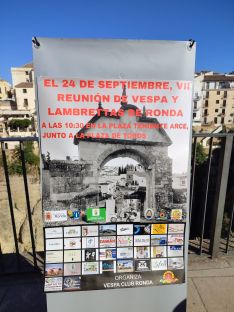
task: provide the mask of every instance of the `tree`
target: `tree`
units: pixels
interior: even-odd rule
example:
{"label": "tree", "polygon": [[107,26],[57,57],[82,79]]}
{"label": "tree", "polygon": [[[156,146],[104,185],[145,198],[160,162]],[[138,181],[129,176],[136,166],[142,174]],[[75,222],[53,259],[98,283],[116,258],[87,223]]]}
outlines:
{"label": "tree", "polygon": [[200,165],[204,163],[206,161],[207,157],[206,153],[205,152],[204,148],[201,143],[197,143],[196,150],[196,165]]}
{"label": "tree", "polygon": [[[37,167],[38,169],[40,161],[39,156],[34,153],[34,146],[33,142],[25,142],[24,145],[24,152],[25,162],[29,170],[33,168],[33,167]],[[9,173],[12,174],[22,174],[22,170],[21,155],[20,146],[17,146],[14,151],[9,167]]]}
{"label": "tree", "polygon": [[27,119],[12,119],[8,124],[10,127],[16,130],[18,129],[16,128],[25,129],[32,123],[31,120]]}

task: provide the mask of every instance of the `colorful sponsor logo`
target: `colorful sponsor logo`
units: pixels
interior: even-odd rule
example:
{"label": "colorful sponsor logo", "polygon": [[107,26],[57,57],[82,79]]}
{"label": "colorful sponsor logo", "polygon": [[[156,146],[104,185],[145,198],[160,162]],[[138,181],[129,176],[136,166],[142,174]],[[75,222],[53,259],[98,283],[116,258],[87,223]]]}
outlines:
{"label": "colorful sponsor logo", "polygon": [[46,251],[46,263],[59,263],[63,262],[63,251],[61,250],[57,251]]}
{"label": "colorful sponsor logo", "polygon": [[64,227],[64,237],[77,237],[81,236],[81,227],[79,226],[71,226],[69,227]]}
{"label": "colorful sponsor logo", "polygon": [[63,248],[63,239],[46,239],[46,250],[62,250]]}
{"label": "colorful sponsor logo", "polygon": [[63,263],[59,263],[54,264],[46,264],[45,269],[45,276],[47,277],[51,276],[52,277],[60,276],[63,276]]}
{"label": "colorful sponsor logo", "polygon": [[77,290],[81,289],[81,277],[79,276],[70,276],[68,277],[64,277],[63,286],[63,290],[66,291]]}
{"label": "colorful sponsor logo", "polygon": [[99,263],[97,262],[83,262],[82,265],[82,274],[84,275],[99,274]]}
{"label": "colorful sponsor logo", "polygon": [[149,208],[150,209],[146,209],[144,213],[145,218],[148,220],[152,220],[154,217],[154,211],[153,210]]}
{"label": "colorful sponsor logo", "polygon": [[99,245],[101,248],[105,247],[103,248],[108,247],[115,247],[116,245],[116,237],[114,236],[102,236],[104,237],[100,237],[99,240]]}
{"label": "colorful sponsor logo", "polygon": [[80,275],[81,273],[81,263],[65,263],[64,266],[64,276]]}
{"label": "colorful sponsor logo", "polygon": [[101,262],[101,271],[104,272],[116,272],[116,262],[111,260],[105,260]]}
{"label": "colorful sponsor logo", "polygon": [[139,246],[141,247],[135,247],[134,250],[134,258],[139,259],[151,258],[150,257],[150,247],[145,247]]}
{"label": "colorful sponsor logo", "polygon": [[168,258],[168,269],[183,269],[184,267],[184,261],[183,257],[179,258]]}
{"label": "colorful sponsor logo", "polygon": [[72,219],[79,219],[80,217],[80,212],[78,211],[73,211],[69,209],[67,212],[68,217]]}
{"label": "colorful sponsor logo", "polygon": [[133,224],[117,224],[117,235],[133,235]]}
{"label": "colorful sponsor logo", "polygon": [[168,233],[172,234],[183,233],[184,233],[184,225],[183,223],[179,224],[180,223],[176,223],[174,224],[169,224],[168,227]]}
{"label": "colorful sponsor logo", "polygon": [[178,220],[182,220],[183,216],[182,209],[172,209],[171,212],[171,220],[178,221]]}
{"label": "colorful sponsor logo", "polygon": [[118,273],[122,273],[133,272],[133,260],[118,260],[117,263],[117,271]]}
{"label": "colorful sponsor logo", "polygon": [[178,282],[178,279],[172,271],[168,271],[164,272],[162,279],[161,278],[160,283],[165,284],[172,284]]}
{"label": "colorful sponsor logo", "polygon": [[150,227],[152,226],[148,225],[134,225],[134,235],[139,235],[150,234]]}
{"label": "colorful sponsor logo", "polygon": [[150,244],[150,235],[136,235],[138,236],[134,236],[134,246],[149,246]]}
{"label": "colorful sponsor logo", "polygon": [[62,210],[60,211],[45,211],[44,214],[44,221],[47,222],[62,222],[67,221],[67,212],[66,210]]}
{"label": "colorful sponsor logo", "polygon": [[62,290],[63,282],[63,278],[61,277],[56,277],[50,278],[46,277],[45,279],[44,290],[45,292],[56,291],[60,291]]}
{"label": "colorful sponsor logo", "polygon": [[80,249],[81,247],[81,238],[64,238],[64,249]]}
{"label": "colorful sponsor logo", "polygon": [[168,244],[171,245],[183,245],[184,241],[184,235],[182,234],[169,234],[168,237]]}
{"label": "colorful sponsor logo", "polygon": [[64,250],[64,262],[80,262],[81,260],[81,250]]}
{"label": "colorful sponsor logo", "polygon": [[96,257],[96,249],[85,249],[84,252],[84,260],[88,262],[90,261],[94,261],[97,260]]}
{"label": "colorful sponsor logo", "polygon": [[106,225],[100,225],[99,228],[99,234],[100,236],[109,235],[116,235],[116,225],[114,224],[108,224]]}
{"label": "colorful sponsor logo", "polygon": [[168,257],[178,257],[183,256],[183,246],[168,246]]}
{"label": "colorful sponsor logo", "polygon": [[167,235],[152,235],[151,238],[151,244],[152,246],[159,245],[166,245],[167,243]]}
{"label": "colorful sponsor logo", "polygon": [[167,258],[161,258],[163,259],[159,258],[161,259],[151,259],[151,267],[152,271],[159,270],[166,270],[168,269],[167,264]]}
{"label": "colorful sponsor logo", "polygon": [[151,257],[154,258],[162,258],[167,257],[167,247],[165,246],[155,246],[151,247]]}
{"label": "colorful sponsor logo", "polygon": [[133,246],[133,236],[117,236],[117,247],[122,247]]}
{"label": "colorful sponsor logo", "polygon": [[151,264],[150,260],[135,260],[135,271],[139,272],[139,271],[143,272],[141,271],[150,271],[151,269]]}
{"label": "colorful sponsor logo", "polygon": [[133,248],[131,247],[127,247],[123,248],[117,248],[117,258],[120,259],[126,259],[133,258]]}
{"label": "colorful sponsor logo", "polygon": [[117,255],[116,249],[112,248],[107,248],[103,249],[100,249],[99,253],[100,259],[101,260],[107,260],[116,259]]}
{"label": "colorful sponsor logo", "polygon": [[105,222],[106,220],[106,208],[87,208],[86,213],[87,222],[97,222],[97,221],[101,222]]}
{"label": "colorful sponsor logo", "polygon": [[98,237],[85,237],[83,238],[82,239],[82,248],[97,248],[99,244],[98,239]]}
{"label": "colorful sponsor logo", "polygon": [[167,224],[152,224],[151,227],[151,234],[167,234]]}
{"label": "colorful sponsor logo", "polygon": [[90,225],[88,226],[82,226],[82,236],[98,236],[98,225]]}
{"label": "colorful sponsor logo", "polygon": [[58,238],[63,236],[63,232],[62,227],[57,227],[55,228],[45,228],[45,238]]}

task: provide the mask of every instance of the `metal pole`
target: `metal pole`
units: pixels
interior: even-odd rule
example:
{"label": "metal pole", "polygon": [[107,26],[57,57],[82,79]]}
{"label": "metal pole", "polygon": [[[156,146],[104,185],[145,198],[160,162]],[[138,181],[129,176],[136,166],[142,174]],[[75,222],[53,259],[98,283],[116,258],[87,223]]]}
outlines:
{"label": "metal pole", "polygon": [[189,219],[189,223],[191,227],[191,220],[193,204],[193,200],[194,186],[195,173],[196,165],[196,159],[197,143],[197,137],[195,137],[194,139],[193,154],[192,152],[193,157],[192,162],[192,171],[191,176],[192,176],[191,180],[190,193],[190,202]]}
{"label": "metal pole", "polygon": [[225,252],[228,253],[229,247],[229,243],[231,235],[232,230],[232,226],[234,214],[234,204],[233,202],[232,209],[229,225],[228,234],[226,245],[226,249]]}
{"label": "metal pole", "polygon": [[30,204],[28,187],[27,178],[26,167],[25,162],[24,147],[23,142],[20,142],[20,149],[22,166],[23,176],[25,192],[26,202],[29,225],[30,235],[31,240],[33,257],[34,266],[35,268],[39,267],[37,265],[36,253],[34,237],[31,212]]}
{"label": "metal pole", "polygon": [[15,221],[14,212],[12,198],[9,176],[8,170],[7,161],[5,149],[5,143],[3,142],[1,142],[2,156],[3,161],[3,165],[5,176],[6,185],[8,196],[8,200],[10,211],[11,220],[13,233],[14,239],[15,248],[17,257],[17,263],[19,266],[19,252],[17,234]]}
{"label": "metal pole", "polygon": [[204,234],[205,222],[207,206],[207,202],[209,186],[210,171],[211,165],[212,150],[213,144],[213,138],[212,136],[210,140],[209,151],[209,158],[207,174],[206,188],[204,204],[204,208],[202,218],[201,236],[200,237],[200,256],[202,253],[203,238]]}
{"label": "metal pole", "polygon": [[220,242],[222,227],[224,210],[225,204],[227,185],[229,173],[230,164],[232,148],[233,140],[233,136],[228,134],[227,133],[225,143],[224,150],[220,160],[217,181],[217,185],[215,197],[211,228],[211,234],[210,251],[212,258],[218,256],[220,246]]}

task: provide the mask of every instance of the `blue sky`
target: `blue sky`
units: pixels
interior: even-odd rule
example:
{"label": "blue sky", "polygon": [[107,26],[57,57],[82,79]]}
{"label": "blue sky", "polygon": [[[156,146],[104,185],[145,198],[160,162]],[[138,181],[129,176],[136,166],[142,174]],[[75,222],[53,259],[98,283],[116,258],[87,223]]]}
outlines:
{"label": "blue sky", "polygon": [[34,36],[51,37],[96,38],[117,38],[140,39],[171,40],[186,40],[190,38],[197,40],[197,47],[196,70],[212,70],[220,72],[227,72],[234,71],[234,0],[198,0],[194,1],[174,0],[120,0],[116,1],[106,0],[74,0],[58,1],[42,0],[36,1],[20,0],[2,1],[0,8],[1,12],[0,19],[1,32],[0,47],[0,77],[11,81],[10,68],[22,65],[32,60],[31,38]]}

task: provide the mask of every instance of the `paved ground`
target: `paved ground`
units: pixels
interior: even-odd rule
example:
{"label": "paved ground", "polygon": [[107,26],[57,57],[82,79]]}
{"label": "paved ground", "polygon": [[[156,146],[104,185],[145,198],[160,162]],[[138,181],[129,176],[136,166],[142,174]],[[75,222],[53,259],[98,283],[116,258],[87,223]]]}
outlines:
{"label": "paved ground", "polygon": [[202,256],[190,255],[189,258],[188,287],[188,312],[234,312],[234,256],[227,256],[216,259],[210,259],[203,255]]}
{"label": "paved ground", "polygon": [[[212,260],[203,254],[203,256],[189,255],[189,261],[188,284],[188,307],[187,312],[234,312],[234,256],[227,256]],[[43,280],[41,275],[36,273],[25,273],[16,275],[15,274],[3,276],[0,277],[0,312],[46,312],[46,299],[43,293]]]}

